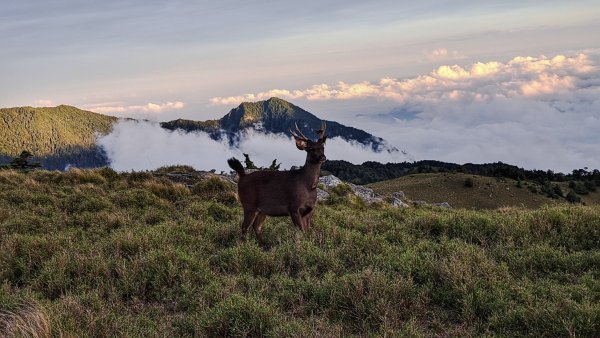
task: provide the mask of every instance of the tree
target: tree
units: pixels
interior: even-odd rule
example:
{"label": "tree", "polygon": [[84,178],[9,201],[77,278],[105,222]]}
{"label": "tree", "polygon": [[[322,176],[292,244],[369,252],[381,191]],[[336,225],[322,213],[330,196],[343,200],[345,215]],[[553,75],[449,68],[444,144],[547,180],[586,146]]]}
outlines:
{"label": "tree", "polygon": [[29,161],[34,156],[28,151],[25,150],[21,152],[21,154],[17,157],[16,157],[9,163],[9,167],[13,168],[14,169],[22,169],[20,170],[28,169],[32,169],[36,168],[41,167],[41,164],[37,162],[30,163]]}
{"label": "tree", "polygon": [[246,169],[258,169],[250,159],[249,156],[249,154],[244,153]]}
{"label": "tree", "polygon": [[281,163],[278,164],[276,163],[277,159],[274,159],[272,163],[268,169],[271,170],[279,170]]}

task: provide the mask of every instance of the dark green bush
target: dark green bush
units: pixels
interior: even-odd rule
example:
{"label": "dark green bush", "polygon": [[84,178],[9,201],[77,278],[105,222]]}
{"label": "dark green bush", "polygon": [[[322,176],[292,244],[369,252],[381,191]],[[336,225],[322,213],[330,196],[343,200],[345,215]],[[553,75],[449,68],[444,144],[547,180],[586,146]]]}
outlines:
{"label": "dark green bush", "polygon": [[572,190],[567,194],[566,199],[567,201],[571,203],[580,203],[581,201],[581,197],[576,193]]}

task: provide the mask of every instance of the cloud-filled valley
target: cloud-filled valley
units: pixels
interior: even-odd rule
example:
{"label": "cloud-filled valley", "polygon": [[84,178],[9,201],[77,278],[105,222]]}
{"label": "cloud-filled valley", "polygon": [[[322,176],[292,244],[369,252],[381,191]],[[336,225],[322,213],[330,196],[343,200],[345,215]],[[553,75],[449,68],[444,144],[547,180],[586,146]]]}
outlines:
{"label": "cloud-filled valley", "polygon": [[[251,129],[242,133],[237,147],[231,148],[226,137],[221,141],[216,141],[210,138],[208,134],[202,132],[188,133],[180,131],[171,131],[161,128],[158,123],[143,121],[122,120],[116,124],[112,133],[102,137],[98,140],[98,144],[104,148],[114,169],[121,171],[134,170],[150,170],[166,165],[183,164],[190,165],[200,170],[206,170],[229,171],[226,160],[233,156],[239,159],[244,159],[242,153],[248,153],[253,162],[258,166],[268,167],[275,158],[281,165],[282,169],[303,165],[306,157],[305,152],[297,150],[291,138],[282,134],[265,134],[259,131]],[[367,160],[385,162],[400,162],[406,160],[405,156],[398,152],[390,154],[386,152],[378,153],[371,151],[370,147],[357,143],[346,141],[340,138],[327,139],[326,152],[328,159],[346,160],[355,163],[361,163]]]}

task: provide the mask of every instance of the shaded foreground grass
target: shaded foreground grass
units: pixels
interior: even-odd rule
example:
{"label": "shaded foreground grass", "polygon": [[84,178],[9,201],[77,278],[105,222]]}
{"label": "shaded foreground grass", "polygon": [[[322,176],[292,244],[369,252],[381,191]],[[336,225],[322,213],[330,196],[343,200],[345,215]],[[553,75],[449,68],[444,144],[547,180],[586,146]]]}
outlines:
{"label": "shaded foreground grass", "polygon": [[0,172],[0,336],[33,330],[40,336],[295,336],[299,337],[389,335],[402,336],[598,336],[600,332],[600,207],[551,206],[537,210],[505,209],[493,211],[448,210],[431,208],[397,209],[380,206],[372,208],[338,199],[315,210],[315,226],[307,235],[293,228],[288,218],[270,218],[265,226],[266,251],[253,241],[239,242],[240,207],[231,198],[231,186],[214,181],[199,183],[191,189],[145,173],[117,174],[109,169],[62,172],[37,171],[25,174],[8,171]]}

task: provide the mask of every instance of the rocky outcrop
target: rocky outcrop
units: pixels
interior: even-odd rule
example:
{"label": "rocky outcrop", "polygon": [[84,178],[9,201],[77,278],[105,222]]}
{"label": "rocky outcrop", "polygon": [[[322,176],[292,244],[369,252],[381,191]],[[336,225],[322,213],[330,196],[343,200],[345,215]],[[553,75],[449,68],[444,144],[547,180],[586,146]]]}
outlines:
{"label": "rocky outcrop", "polygon": [[318,201],[322,201],[326,200],[329,196],[330,194],[326,191],[319,188],[317,188],[317,199]]}
{"label": "rocky outcrop", "polygon": [[344,183],[344,182],[340,180],[340,179],[333,175],[328,175],[319,178],[319,183],[324,185],[325,188],[330,189],[334,188],[340,184]]}
{"label": "rocky outcrop", "polygon": [[380,203],[384,202],[383,197],[375,193],[373,189],[362,186],[344,182],[338,178],[332,175],[328,175],[326,176],[320,177],[319,181],[325,188],[332,189],[336,187],[341,184],[347,184],[355,195],[363,200],[368,203]]}
{"label": "rocky outcrop", "polygon": [[404,202],[400,199],[393,197],[392,198],[391,205],[395,207],[402,208],[408,208],[409,206],[408,204]]}
{"label": "rocky outcrop", "polygon": [[438,207],[450,209],[451,207],[449,203],[447,202],[442,202],[440,203],[432,203],[433,206],[437,206]]}

